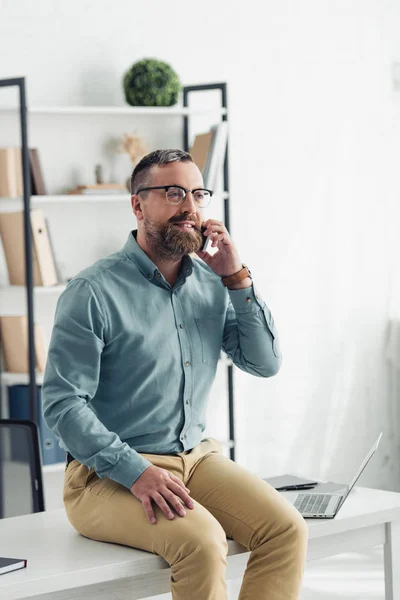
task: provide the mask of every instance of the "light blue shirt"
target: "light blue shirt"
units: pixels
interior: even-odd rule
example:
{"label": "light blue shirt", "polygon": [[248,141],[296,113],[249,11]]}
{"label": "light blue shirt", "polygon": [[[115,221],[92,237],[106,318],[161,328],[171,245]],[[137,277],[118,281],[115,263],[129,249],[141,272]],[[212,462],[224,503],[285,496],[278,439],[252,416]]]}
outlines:
{"label": "light blue shirt", "polygon": [[179,277],[172,288],[137,242],[135,231],[130,233],[123,249],[93,264],[70,281],[58,301],[42,390],[44,419],[60,440],[62,447],[81,463],[94,468],[99,477],[108,477],[129,488],[151,463],[138,453],[173,454],[191,449],[201,441],[205,427],[206,405],[222,349],[241,370],[257,376],[270,377],[277,373],[282,361],[272,314],[253,286],[240,290],[230,290],[222,285],[221,280],[203,261],[184,256]]}

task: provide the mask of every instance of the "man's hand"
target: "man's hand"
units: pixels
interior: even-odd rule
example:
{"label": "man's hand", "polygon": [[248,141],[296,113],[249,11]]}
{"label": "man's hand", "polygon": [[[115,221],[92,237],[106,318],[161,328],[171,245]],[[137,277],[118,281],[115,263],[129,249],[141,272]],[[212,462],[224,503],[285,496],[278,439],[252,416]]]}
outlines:
{"label": "man's hand", "polygon": [[183,506],[185,503],[188,508],[193,509],[194,504],[189,495],[190,491],[179,478],[169,472],[168,470],[152,465],[145,470],[134,483],[130,489],[133,495],[141,501],[147,517],[150,523],[156,523],[156,520],[152,505],[152,499],[158,505],[167,518],[173,519],[174,515],[169,504],[173,507],[180,516],[184,517],[186,513]]}
{"label": "man's hand", "polygon": [[204,235],[209,236],[212,241],[211,246],[218,247],[219,251],[212,255],[200,250],[196,253],[215,273],[221,277],[233,275],[242,269],[242,264],[237,250],[232,240],[228,231],[222,222],[213,219],[209,219],[201,224],[206,227]]}

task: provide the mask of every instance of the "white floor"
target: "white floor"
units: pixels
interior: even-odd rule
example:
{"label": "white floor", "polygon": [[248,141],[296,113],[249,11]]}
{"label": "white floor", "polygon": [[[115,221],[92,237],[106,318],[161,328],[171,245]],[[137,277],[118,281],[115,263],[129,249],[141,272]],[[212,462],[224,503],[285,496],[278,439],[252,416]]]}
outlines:
{"label": "white floor", "polygon": [[[307,564],[304,577],[301,600],[384,600],[383,548],[379,546],[364,553],[351,553],[339,555],[335,557],[312,562]],[[238,600],[241,582],[240,580],[233,580],[228,583],[228,600]],[[171,594],[163,594],[146,599],[149,600],[171,600]]]}

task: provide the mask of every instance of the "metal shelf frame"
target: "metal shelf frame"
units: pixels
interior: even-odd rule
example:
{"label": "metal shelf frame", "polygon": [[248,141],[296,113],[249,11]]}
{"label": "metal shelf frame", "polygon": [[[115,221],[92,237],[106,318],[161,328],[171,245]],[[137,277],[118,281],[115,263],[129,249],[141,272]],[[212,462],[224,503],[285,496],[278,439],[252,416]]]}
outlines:
{"label": "metal shelf frame", "polygon": [[[206,91],[216,90],[220,90],[221,94],[221,101],[222,115],[222,121],[228,121],[228,104],[227,83],[215,83],[213,84],[207,84],[188,86],[183,87],[183,107],[189,107],[189,94]],[[231,460],[235,461],[235,431],[234,408],[234,374],[232,365],[227,366],[228,390],[228,407],[230,455]],[[229,193],[230,189],[229,184],[229,131],[228,134],[228,140],[224,162],[223,169],[224,203],[224,224],[230,233],[230,197]],[[190,116],[184,116],[183,147],[187,152],[189,149],[189,136]]]}
{"label": "metal shelf frame", "polygon": [[30,201],[31,195],[28,145],[26,92],[25,77],[20,78],[0,79],[0,88],[13,87],[17,87],[19,95],[19,106],[20,128],[22,155],[23,193],[24,215],[23,221],[24,225],[25,261],[26,284],[27,294],[28,339],[29,392],[30,420],[38,424],[36,382],[35,365],[34,324],[34,304],[33,281],[32,238],[30,220]]}

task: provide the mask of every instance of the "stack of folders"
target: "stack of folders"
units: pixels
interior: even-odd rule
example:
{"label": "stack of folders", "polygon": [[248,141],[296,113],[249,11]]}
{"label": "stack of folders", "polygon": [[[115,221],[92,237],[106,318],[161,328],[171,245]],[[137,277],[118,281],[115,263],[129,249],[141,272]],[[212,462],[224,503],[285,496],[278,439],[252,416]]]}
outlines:
{"label": "stack of folders", "polygon": [[27,567],[27,560],[25,559],[6,558],[0,557],[0,575],[9,572],[13,571]]}
{"label": "stack of folders", "polygon": [[[10,285],[26,285],[25,265],[24,212],[19,212],[0,212],[0,233],[8,271]],[[33,246],[33,286],[52,286],[57,284],[58,280],[55,263],[47,226],[43,211],[39,209],[30,210],[30,217]]]}
{"label": "stack of folders", "polygon": [[[22,196],[23,192],[22,160],[20,147],[4,147],[0,149],[0,197],[16,198]],[[46,195],[46,190],[39,155],[38,148],[33,148],[29,150],[29,164],[30,174],[31,194],[36,195]]]}
{"label": "stack of folders", "polygon": [[204,186],[209,189],[215,189],[220,172],[224,162],[226,152],[228,137],[228,121],[222,121],[210,129],[210,131],[196,136],[193,145],[189,151],[195,163],[202,173],[203,177]]}

